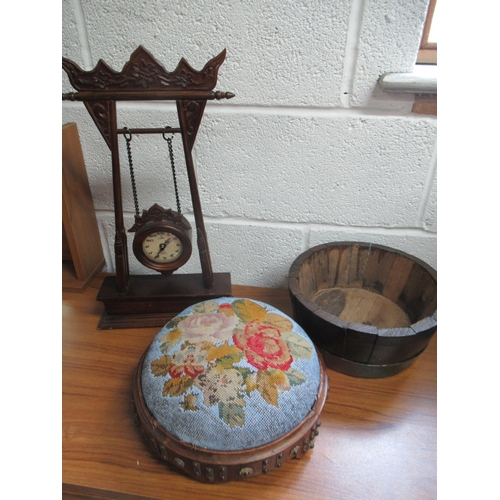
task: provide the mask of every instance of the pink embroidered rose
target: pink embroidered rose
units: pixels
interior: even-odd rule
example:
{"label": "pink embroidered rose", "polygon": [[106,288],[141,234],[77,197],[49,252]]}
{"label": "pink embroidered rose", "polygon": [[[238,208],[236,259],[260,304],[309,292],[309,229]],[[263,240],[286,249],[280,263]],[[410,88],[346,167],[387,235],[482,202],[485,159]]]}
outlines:
{"label": "pink embroidered rose", "polygon": [[245,329],[236,331],[233,336],[233,340],[236,346],[245,352],[248,362],[255,367],[261,370],[273,368],[285,371],[288,370],[293,360],[290,350],[287,344],[281,337],[280,331],[274,326],[262,324],[257,321],[252,321],[246,325]]}
{"label": "pink embroidered rose", "polygon": [[229,317],[222,313],[218,312],[216,313],[208,313],[192,314],[180,322],[177,329],[182,330],[183,338],[192,342],[211,341],[211,342],[224,341],[230,339],[238,319],[234,316]]}

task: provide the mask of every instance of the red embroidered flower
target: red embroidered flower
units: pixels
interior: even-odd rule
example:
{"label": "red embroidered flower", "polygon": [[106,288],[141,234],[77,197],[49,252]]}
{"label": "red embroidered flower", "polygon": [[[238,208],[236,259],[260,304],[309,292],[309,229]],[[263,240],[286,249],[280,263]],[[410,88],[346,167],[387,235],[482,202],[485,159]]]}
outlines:
{"label": "red embroidered flower", "polygon": [[287,344],[281,337],[280,331],[275,327],[263,324],[256,321],[252,321],[246,325],[245,329],[236,331],[233,337],[234,342],[237,347],[244,351],[249,363],[258,369],[263,370],[270,368],[280,369],[284,371],[288,370],[293,360],[291,353]]}
{"label": "red embroidered flower", "polygon": [[223,313],[225,316],[230,317],[234,316],[234,310],[231,304],[221,304],[218,309],[218,312]]}
{"label": "red embroidered flower", "polygon": [[172,358],[173,362],[168,370],[169,373],[172,378],[180,378],[184,373],[193,379],[205,371],[203,365],[206,361],[206,356],[195,347],[197,346],[190,346],[174,354]]}

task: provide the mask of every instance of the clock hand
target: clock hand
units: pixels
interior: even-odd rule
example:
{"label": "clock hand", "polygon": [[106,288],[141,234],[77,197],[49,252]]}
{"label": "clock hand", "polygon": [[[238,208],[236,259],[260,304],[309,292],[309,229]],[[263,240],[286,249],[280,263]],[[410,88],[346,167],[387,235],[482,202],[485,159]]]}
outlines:
{"label": "clock hand", "polygon": [[155,258],[158,258],[161,252],[165,250],[165,249],[171,241],[171,238],[170,238],[165,241],[165,242],[160,244],[159,247],[159,251]]}

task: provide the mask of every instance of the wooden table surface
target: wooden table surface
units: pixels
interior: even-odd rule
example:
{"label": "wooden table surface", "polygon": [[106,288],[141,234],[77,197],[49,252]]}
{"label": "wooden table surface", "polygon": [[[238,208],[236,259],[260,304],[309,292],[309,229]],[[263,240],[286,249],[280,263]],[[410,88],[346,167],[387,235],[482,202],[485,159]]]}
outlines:
{"label": "wooden table surface", "polygon": [[[321,417],[322,423],[315,447],[303,459],[285,463],[282,469],[240,481],[213,485],[200,483],[172,469],[150,455],[134,422],[132,406],[132,385],[135,366],[160,328],[98,330],[97,326],[104,306],[95,299],[103,278],[97,277],[84,293],[63,293],[63,404],[62,471],[64,499],[184,499],[252,499],[273,500],[301,498],[308,500],[339,499],[406,499],[436,499],[437,461],[436,335],[426,350],[409,369],[393,377],[381,379],[354,378],[329,370],[329,395]],[[292,315],[288,291],[233,285],[233,295],[261,300],[278,308],[288,315]]]}

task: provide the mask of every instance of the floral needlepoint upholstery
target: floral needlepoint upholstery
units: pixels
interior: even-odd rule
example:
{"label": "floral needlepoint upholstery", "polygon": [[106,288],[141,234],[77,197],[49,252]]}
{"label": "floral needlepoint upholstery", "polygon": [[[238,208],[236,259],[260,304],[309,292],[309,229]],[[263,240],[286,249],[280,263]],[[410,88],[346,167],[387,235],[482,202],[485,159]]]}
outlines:
{"label": "floral needlepoint upholstery", "polygon": [[246,450],[274,441],[297,427],[310,411],[316,400],[320,383],[320,364],[315,348],[306,333],[290,318],[268,304],[248,299],[227,297],[199,303],[186,309],[166,325],[154,339],[145,356],[141,380],[144,399],[149,411],[159,424],[173,436],[198,448],[223,451]]}

